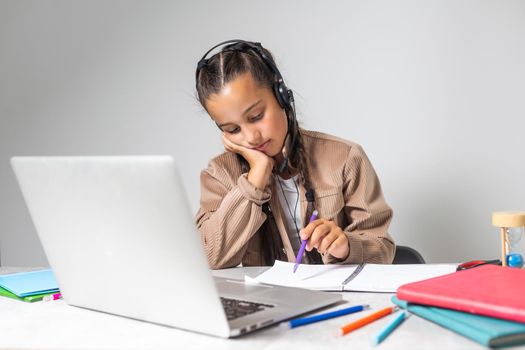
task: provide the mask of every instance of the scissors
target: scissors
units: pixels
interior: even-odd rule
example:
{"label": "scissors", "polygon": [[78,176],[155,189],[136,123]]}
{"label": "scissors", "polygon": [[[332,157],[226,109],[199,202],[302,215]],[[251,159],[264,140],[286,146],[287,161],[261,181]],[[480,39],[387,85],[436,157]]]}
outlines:
{"label": "scissors", "polygon": [[501,265],[501,260],[497,259],[495,260],[475,260],[466,262],[459,265],[456,269],[456,271],[460,271],[485,265],[489,264],[500,265]]}

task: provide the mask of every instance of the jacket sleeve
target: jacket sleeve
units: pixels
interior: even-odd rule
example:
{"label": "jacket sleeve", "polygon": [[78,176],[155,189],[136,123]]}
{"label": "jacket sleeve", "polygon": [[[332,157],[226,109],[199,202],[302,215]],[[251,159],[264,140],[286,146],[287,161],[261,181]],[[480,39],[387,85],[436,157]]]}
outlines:
{"label": "jacket sleeve", "polygon": [[228,184],[227,176],[221,173],[225,169],[220,169],[218,165],[210,163],[210,167],[201,172],[201,193],[200,208],[196,216],[197,225],[210,267],[216,269],[234,267],[241,263],[249,241],[267,218],[262,209],[262,204],[270,199],[269,188],[262,191],[251,184],[247,179],[247,174],[240,175],[234,184]]}
{"label": "jacket sleeve", "polygon": [[343,191],[345,204],[344,209],[349,224],[343,228],[349,242],[349,256],[343,260],[338,259],[328,254],[323,257],[325,263],[353,264],[368,263],[392,263],[395,251],[395,244],[388,232],[388,228],[393,215],[393,211],[384,200],[379,180],[373,167],[360,145],[352,145],[345,165]]}

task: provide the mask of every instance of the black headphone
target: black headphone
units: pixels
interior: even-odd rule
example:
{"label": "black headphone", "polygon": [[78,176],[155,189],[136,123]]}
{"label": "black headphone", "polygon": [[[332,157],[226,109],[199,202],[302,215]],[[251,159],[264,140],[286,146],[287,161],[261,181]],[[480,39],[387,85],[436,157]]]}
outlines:
{"label": "black headphone", "polygon": [[226,51],[232,51],[249,52],[250,50],[256,53],[267,65],[273,72],[277,78],[273,85],[273,91],[281,108],[294,112],[293,104],[294,102],[293,93],[285,84],[281,74],[274,62],[266,55],[261,44],[258,42],[252,42],[243,40],[239,40],[228,40],[220,43],[214,46],[205,53],[198,63],[196,73],[196,80],[201,69],[209,63],[207,57],[209,53],[218,47],[228,44],[230,44],[223,49]]}

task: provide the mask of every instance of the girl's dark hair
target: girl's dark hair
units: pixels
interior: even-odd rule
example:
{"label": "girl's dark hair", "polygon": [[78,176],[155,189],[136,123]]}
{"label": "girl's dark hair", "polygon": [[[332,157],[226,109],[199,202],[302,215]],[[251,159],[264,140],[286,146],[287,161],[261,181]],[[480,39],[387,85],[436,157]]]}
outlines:
{"label": "girl's dark hair", "polygon": [[[211,95],[219,93],[224,86],[238,77],[246,73],[250,73],[258,86],[270,89],[272,92],[274,84],[279,78],[276,73],[264,59],[260,55],[257,51],[247,45],[240,45],[235,43],[223,47],[221,51],[207,59],[205,64],[199,66],[196,75],[196,87],[198,100],[207,111],[206,103]],[[300,129],[295,114],[294,108],[290,105],[285,107],[285,111],[288,119],[288,135],[289,139],[287,147],[288,167],[298,170],[301,175],[300,178],[302,183],[307,191],[311,189],[306,162]],[[243,158],[239,156],[243,172],[248,171],[249,167],[248,163]],[[273,57],[267,49],[262,48],[263,52],[274,65],[276,67]]]}

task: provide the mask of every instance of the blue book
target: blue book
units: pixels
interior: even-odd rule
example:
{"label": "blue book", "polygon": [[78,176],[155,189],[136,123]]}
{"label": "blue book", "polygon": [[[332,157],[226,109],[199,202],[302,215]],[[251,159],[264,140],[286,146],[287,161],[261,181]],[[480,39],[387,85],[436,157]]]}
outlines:
{"label": "blue book", "polygon": [[421,317],[440,325],[481,344],[490,347],[496,347],[525,344],[525,324],[501,319],[478,315],[468,313],[454,310],[409,303],[398,299],[395,295],[391,299],[393,303],[406,310]]}
{"label": "blue book", "polygon": [[51,269],[45,269],[36,271],[24,272],[4,275],[0,275],[0,286],[19,297],[24,297],[39,294],[58,292],[59,291],[58,284]]}

